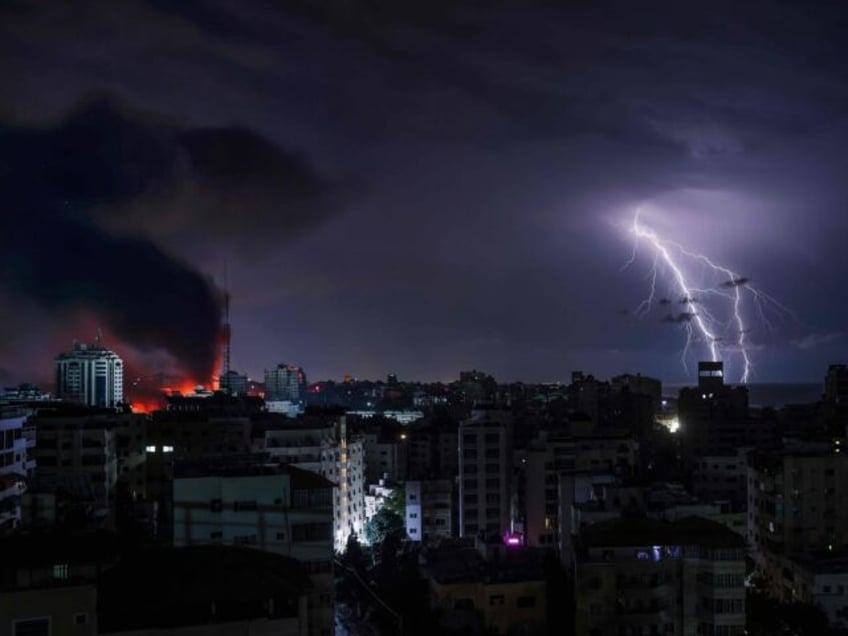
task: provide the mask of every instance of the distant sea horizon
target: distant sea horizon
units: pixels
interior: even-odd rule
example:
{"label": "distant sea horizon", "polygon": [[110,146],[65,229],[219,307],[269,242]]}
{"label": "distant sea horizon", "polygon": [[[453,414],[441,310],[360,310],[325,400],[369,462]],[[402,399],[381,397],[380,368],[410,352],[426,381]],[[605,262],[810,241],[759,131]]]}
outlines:
{"label": "distant sea horizon", "polygon": [[[811,403],[820,400],[824,391],[824,383],[809,382],[807,383],[751,383],[746,385],[749,391],[749,404],[753,407],[773,407],[778,408],[786,405]],[[677,398],[681,388],[695,386],[690,383],[672,383],[663,385],[662,392],[664,398]]]}

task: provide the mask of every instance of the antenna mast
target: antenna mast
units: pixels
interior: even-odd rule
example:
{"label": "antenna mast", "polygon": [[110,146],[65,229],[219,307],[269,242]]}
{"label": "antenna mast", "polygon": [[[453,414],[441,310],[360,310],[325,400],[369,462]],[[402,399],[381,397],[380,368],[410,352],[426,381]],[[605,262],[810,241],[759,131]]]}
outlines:
{"label": "antenna mast", "polygon": [[223,327],[224,331],[223,356],[221,375],[221,389],[225,394],[230,394],[231,390],[230,383],[231,332],[231,328],[229,315],[230,299],[229,291],[227,290],[224,295],[224,323]]}

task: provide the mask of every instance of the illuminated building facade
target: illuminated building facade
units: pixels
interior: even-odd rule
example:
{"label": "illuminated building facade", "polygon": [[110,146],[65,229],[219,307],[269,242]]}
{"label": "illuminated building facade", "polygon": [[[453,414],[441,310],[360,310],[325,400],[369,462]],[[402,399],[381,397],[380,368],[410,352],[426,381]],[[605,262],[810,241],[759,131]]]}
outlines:
{"label": "illuminated building facade", "polygon": [[56,360],[56,385],[57,397],[62,400],[97,407],[115,407],[124,401],[123,386],[124,365],[122,360],[117,354],[96,344],[92,345],[76,343],[72,351],[60,354]]}
{"label": "illuminated building facade", "polygon": [[28,441],[24,431],[27,419],[24,411],[14,407],[0,407],[0,535],[17,527],[21,521],[21,497],[25,490],[25,482],[34,465],[28,454]]}
{"label": "illuminated building facade", "polygon": [[334,538],[336,550],[343,551],[349,535],[353,532],[362,539],[366,517],[365,497],[367,492],[365,477],[365,454],[363,441],[360,436],[348,435],[345,413],[328,409],[317,416],[311,415],[295,421],[267,415],[265,429],[255,449],[265,451],[276,461],[292,465],[321,475],[334,484]]}
{"label": "illuminated building facade", "polygon": [[364,535],[366,518],[365,495],[366,491],[365,472],[365,456],[364,445],[361,437],[348,434],[345,415],[340,415],[335,418],[335,424],[332,436],[323,438],[321,452],[321,474],[337,485],[334,492],[334,536],[336,551],[343,551],[349,537],[353,532],[361,539]]}

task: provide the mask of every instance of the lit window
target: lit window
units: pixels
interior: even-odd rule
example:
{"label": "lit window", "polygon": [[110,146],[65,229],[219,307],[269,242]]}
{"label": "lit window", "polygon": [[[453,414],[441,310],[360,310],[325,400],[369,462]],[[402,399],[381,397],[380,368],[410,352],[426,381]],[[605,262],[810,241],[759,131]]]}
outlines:
{"label": "lit window", "polygon": [[174,446],[164,445],[162,449],[164,453],[170,453],[174,451]]}
{"label": "lit window", "polygon": [[68,580],[68,564],[58,564],[53,566],[53,578],[59,580]]}
{"label": "lit window", "polygon": [[148,445],[150,446],[146,446],[146,451],[151,453],[155,453],[156,451],[156,446],[154,445]]}

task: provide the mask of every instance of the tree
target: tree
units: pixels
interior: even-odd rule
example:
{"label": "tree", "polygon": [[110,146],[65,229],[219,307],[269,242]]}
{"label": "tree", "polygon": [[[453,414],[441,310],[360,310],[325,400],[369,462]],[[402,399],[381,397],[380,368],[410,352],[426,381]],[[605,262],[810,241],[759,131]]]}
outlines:
{"label": "tree", "polygon": [[383,508],[386,508],[397,515],[402,519],[405,517],[406,510],[405,509],[405,485],[399,484],[394,489],[390,495],[386,499],[383,504]]}
{"label": "tree", "polygon": [[399,541],[405,536],[405,526],[403,518],[391,510],[385,505],[367,522],[364,533],[366,541],[372,545],[382,544],[388,536]]}
{"label": "tree", "polygon": [[355,531],[348,536],[345,550],[340,560],[346,565],[353,568],[357,573],[362,574],[365,572],[367,561]]}

